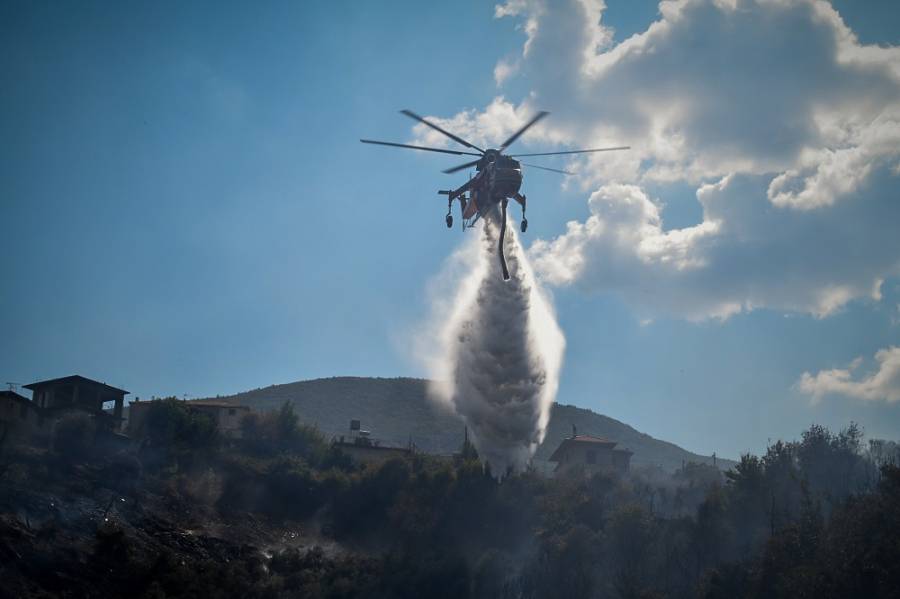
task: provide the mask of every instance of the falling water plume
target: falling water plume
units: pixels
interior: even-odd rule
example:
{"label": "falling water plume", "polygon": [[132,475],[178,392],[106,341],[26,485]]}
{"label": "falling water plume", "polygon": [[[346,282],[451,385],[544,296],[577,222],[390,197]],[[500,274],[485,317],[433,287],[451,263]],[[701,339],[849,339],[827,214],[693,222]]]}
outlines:
{"label": "falling water plume", "polygon": [[498,257],[501,214],[498,207],[485,218],[481,233],[451,259],[449,266],[467,269],[458,277],[450,277],[455,286],[455,293],[436,295],[434,317],[446,319],[433,331],[438,340],[428,361],[434,382],[429,391],[433,398],[451,407],[463,419],[482,458],[490,464],[494,473],[501,475],[511,468],[519,470],[525,466],[544,437],[551,407],[556,395],[565,342],[548,299],[539,287],[513,227],[508,227],[503,244],[510,279],[504,281]]}

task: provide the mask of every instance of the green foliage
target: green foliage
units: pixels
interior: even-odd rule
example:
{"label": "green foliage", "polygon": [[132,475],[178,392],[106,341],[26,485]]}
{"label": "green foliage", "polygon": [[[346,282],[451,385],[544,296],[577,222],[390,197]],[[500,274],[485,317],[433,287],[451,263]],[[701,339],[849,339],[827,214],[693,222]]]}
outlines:
{"label": "green foliage", "polygon": [[864,485],[865,468],[862,452],[862,432],[854,422],[850,426],[836,434],[819,425],[814,425],[803,433],[801,442],[796,446],[797,461],[804,479],[817,494],[830,505],[837,504]]}
{"label": "green foliage", "polygon": [[681,482],[690,487],[696,487],[705,489],[715,484],[722,482],[723,475],[719,469],[713,465],[689,461],[681,469],[677,470],[673,476],[675,480]]}
{"label": "green foliage", "polygon": [[476,461],[479,459],[479,455],[473,443],[467,438],[465,438],[460,450],[459,456],[460,460],[464,461]]}
{"label": "green foliage", "polygon": [[207,414],[191,407],[189,403],[172,398],[168,398],[152,405],[148,412],[146,421],[147,435],[150,440],[159,444],[175,445],[194,450],[201,450],[215,448],[220,441],[216,424],[212,418]]}
{"label": "green foliage", "polygon": [[267,470],[264,478],[266,485],[266,501],[272,504],[264,511],[274,517],[298,520],[311,516],[325,501],[325,490],[319,478],[302,459],[284,456],[274,461]]}
{"label": "green foliage", "polygon": [[336,468],[346,471],[353,470],[352,460],[331,445],[317,429],[300,423],[292,403],[285,401],[278,410],[262,413],[251,413],[244,416],[241,422],[242,437],[240,445],[243,450],[252,455],[271,458],[280,454],[290,454],[300,457],[309,464],[322,469]]}
{"label": "green foliage", "polygon": [[900,466],[900,443],[895,442],[882,439],[870,439],[867,450],[867,456],[872,463],[878,468],[888,465],[893,466]]}
{"label": "green foliage", "polygon": [[360,475],[351,479],[350,483],[343,493],[336,497],[332,506],[333,530],[338,538],[355,537],[363,539],[379,535],[387,528],[389,511],[395,501],[409,481],[411,476],[410,466],[402,460],[390,460],[380,467],[367,469]]}
{"label": "green foliage", "polygon": [[220,440],[216,424],[209,415],[191,407],[189,403],[171,397],[150,403],[139,434],[144,440],[142,455],[144,464],[154,468],[158,468],[175,465],[183,469],[189,469],[207,460],[220,447]]}
{"label": "green foliage", "polygon": [[[668,479],[637,473],[625,480],[604,476],[547,479],[531,471],[496,480],[474,456],[450,459],[422,456],[359,468],[334,468],[329,446],[317,431],[301,425],[289,404],[277,411],[245,419],[243,440],[220,452],[211,451],[201,467],[172,474],[165,469],[139,478],[142,485],[153,479],[164,487],[204,486],[206,478],[221,485],[221,493],[180,492],[180,514],[187,502],[213,504],[225,522],[254,521],[285,528],[285,521],[297,521],[297,529],[332,536],[327,549],[284,549],[266,557],[258,548],[230,546],[223,539],[200,539],[180,534],[152,534],[175,549],[150,554],[140,549],[126,526],[101,527],[92,552],[44,589],[51,595],[67,585],[80,590],[75,581],[90,585],[83,595],[166,597],[514,597],[518,598],[789,597],[894,597],[900,585],[900,470],[887,461],[876,471],[871,445],[865,449],[858,429],[852,426],[836,434],[814,425],[797,442],[775,442],[762,457],[746,455],[724,477],[707,465],[690,464]],[[156,418],[150,442],[192,447],[183,434],[199,424],[171,403]],[[679,513],[660,508],[664,494],[684,501]],[[137,481],[140,469],[121,464]]]}

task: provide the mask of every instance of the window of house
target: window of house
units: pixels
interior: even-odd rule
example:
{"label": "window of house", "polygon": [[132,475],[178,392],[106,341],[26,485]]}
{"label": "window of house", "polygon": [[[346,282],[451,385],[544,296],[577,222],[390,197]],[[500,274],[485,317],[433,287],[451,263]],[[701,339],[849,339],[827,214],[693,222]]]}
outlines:
{"label": "window of house", "polygon": [[236,410],[232,408],[233,409],[229,409],[228,412],[229,416],[234,416],[236,411]]}
{"label": "window of house", "polygon": [[586,462],[589,464],[596,464],[597,462],[597,455],[595,450],[588,450],[586,453]]}

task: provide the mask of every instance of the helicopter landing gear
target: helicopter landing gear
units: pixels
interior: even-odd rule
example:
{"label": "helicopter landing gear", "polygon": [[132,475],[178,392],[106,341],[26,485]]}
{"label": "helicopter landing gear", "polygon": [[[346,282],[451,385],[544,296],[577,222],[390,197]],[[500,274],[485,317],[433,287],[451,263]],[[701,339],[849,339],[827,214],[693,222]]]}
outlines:
{"label": "helicopter landing gear", "polygon": [[526,233],[528,226],[528,221],[525,215],[526,211],[526,196],[522,195],[517,195],[516,199],[521,204],[522,208],[522,220],[520,225],[520,229],[522,233]]}

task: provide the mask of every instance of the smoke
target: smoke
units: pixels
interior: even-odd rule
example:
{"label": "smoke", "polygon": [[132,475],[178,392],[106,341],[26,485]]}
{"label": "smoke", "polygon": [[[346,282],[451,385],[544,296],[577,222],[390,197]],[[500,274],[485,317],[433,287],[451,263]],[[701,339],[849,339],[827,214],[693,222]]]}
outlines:
{"label": "smoke", "polygon": [[486,217],[480,236],[472,235],[469,242],[449,260],[442,274],[443,287],[432,292],[432,323],[438,323],[427,336],[431,351],[424,354],[433,382],[429,392],[434,399],[452,408],[468,426],[470,437],[482,458],[489,462],[494,473],[502,475],[509,468],[521,470],[543,440],[557,389],[565,342],[549,301],[538,286],[513,226],[507,227],[504,246],[510,277],[509,281],[503,281],[497,253],[500,218],[499,209]]}

